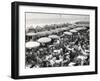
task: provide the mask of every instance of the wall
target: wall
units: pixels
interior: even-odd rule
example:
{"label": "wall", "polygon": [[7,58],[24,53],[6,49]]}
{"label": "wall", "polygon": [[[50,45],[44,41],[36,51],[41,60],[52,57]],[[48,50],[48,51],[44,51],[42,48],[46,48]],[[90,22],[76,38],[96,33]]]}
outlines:
{"label": "wall", "polygon": [[[1,0],[0,5],[0,81],[12,81],[14,80],[10,78],[10,69],[11,67],[10,68],[11,62],[10,64],[11,60],[10,61],[11,57],[11,2],[15,0]],[[98,6],[98,10],[100,10],[100,0],[21,0],[24,1],[36,2],[51,3],[65,4],[80,5],[96,6]],[[61,77],[45,78],[34,79],[34,80],[35,81],[35,80],[40,81],[40,80],[43,81],[48,81],[46,80],[50,81],[52,80],[53,81],[59,80],[60,81],[81,81],[79,80],[84,81],[99,81],[100,77],[100,74],[96,75],[89,75],[77,76]],[[28,80],[32,81],[33,79],[26,79],[26,81],[30,81]],[[98,17],[98,23],[100,20],[100,16],[99,18],[100,14]],[[98,30],[100,31],[100,27],[99,29],[100,23],[98,26]],[[99,53],[100,53],[100,51],[99,51],[98,55],[99,55],[98,57],[100,57]],[[100,11],[98,11],[98,13],[99,15]],[[100,36],[99,39],[98,41],[100,41]],[[100,45],[100,42],[97,44]],[[100,67],[100,63],[98,66]],[[100,33],[100,32],[98,33],[99,35]],[[98,60],[99,62],[100,60],[100,59]],[[98,47],[99,49],[99,46]]]}

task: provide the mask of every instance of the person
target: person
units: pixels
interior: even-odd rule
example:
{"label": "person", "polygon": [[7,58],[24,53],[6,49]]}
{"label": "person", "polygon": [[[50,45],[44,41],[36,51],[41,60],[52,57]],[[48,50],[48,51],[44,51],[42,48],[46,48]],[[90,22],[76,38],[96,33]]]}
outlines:
{"label": "person", "polygon": [[68,65],[70,62],[70,55],[65,55],[63,58],[62,65],[64,66],[68,66]]}
{"label": "person", "polygon": [[52,67],[54,66],[56,59],[56,57],[52,57],[50,60],[50,63]]}
{"label": "person", "polygon": [[57,44],[59,45],[60,44],[60,40],[57,40],[56,43]]}
{"label": "person", "polygon": [[36,61],[32,60],[31,63],[30,69],[31,68],[32,68],[36,66],[37,65]]}
{"label": "person", "polygon": [[61,66],[61,62],[63,60],[58,56],[56,56],[56,58],[54,66],[57,67]]}
{"label": "person", "polygon": [[47,63],[48,59],[47,61],[46,56],[45,56],[41,58],[43,59],[42,60],[41,67],[47,67]]}

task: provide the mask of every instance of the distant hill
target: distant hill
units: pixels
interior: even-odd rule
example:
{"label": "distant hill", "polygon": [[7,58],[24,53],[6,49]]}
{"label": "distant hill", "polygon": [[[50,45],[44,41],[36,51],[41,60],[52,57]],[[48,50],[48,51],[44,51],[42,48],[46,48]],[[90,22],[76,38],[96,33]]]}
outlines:
{"label": "distant hill", "polygon": [[75,24],[90,24],[89,21],[77,21],[79,22],[75,22]]}
{"label": "distant hill", "polygon": [[89,21],[79,21],[74,23],[76,24],[74,25],[79,26],[85,26],[89,27],[90,23]]}

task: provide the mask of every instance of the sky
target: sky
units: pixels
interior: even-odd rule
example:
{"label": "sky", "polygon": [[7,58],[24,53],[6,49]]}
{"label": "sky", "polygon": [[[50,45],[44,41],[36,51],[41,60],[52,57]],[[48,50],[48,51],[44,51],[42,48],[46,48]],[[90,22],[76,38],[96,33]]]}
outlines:
{"label": "sky", "polygon": [[55,24],[68,23],[72,23],[78,21],[89,21],[90,17],[89,19],[89,15],[75,14],[57,14],[43,13],[25,13],[26,19],[26,27],[34,26],[33,27],[35,28],[38,24],[38,26],[42,26],[51,24]]}

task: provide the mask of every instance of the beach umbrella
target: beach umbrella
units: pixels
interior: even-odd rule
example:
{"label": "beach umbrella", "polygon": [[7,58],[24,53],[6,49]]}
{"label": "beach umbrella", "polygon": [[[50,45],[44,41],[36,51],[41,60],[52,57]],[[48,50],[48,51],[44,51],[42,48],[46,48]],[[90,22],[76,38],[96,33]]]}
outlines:
{"label": "beach umbrella", "polygon": [[60,37],[56,35],[50,35],[47,37],[54,39],[59,39]]}
{"label": "beach umbrella", "polygon": [[61,30],[68,30],[70,28],[66,27],[62,27],[64,28],[61,28]]}
{"label": "beach umbrella", "polygon": [[28,36],[35,36],[37,34],[33,32],[30,32],[25,34]]}
{"label": "beach umbrella", "polygon": [[61,30],[66,30],[66,28],[61,28]]}
{"label": "beach umbrella", "polygon": [[81,27],[79,28],[80,27],[74,29],[77,30],[77,31],[83,29]]}
{"label": "beach umbrella", "polygon": [[41,36],[45,36],[47,34],[44,32],[37,32],[36,35]]}
{"label": "beach umbrella", "polygon": [[32,41],[35,37],[36,39],[36,33],[32,32],[28,32],[30,33],[26,33],[26,35],[29,40],[32,39]]}
{"label": "beach umbrella", "polygon": [[40,32],[35,33],[40,36],[43,36],[52,34],[52,32],[48,31],[44,31]]}
{"label": "beach umbrella", "polygon": [[79,28],[75,28],[75,30],[80,31],[81,30],[85,30],[87,28],[83,27],[77,27]]}
{"label": "beach umbrella", "polygon": [[49,31],[52,33],[56,33],[60,32],[56,29],[54,30]]}
{"label": "beach umbrella", "polygon": [[51,42],[51,38],[45,37],[43,37],[37,40],[37,41],[41,43],[47,43]]}
{"label": "beach umbrella", "polygon": [[40,46],[40,43],[33,41],[28,41],[30,42],[26,42],[26,48],[35,48]]}
{"label": "beach umbrella", "polygon": [[78,32],[74,29],[70,30],[70,32],[74,33]]}
{"label": "beach umbrella", "polygon": [[63,33],[66,35],[72,35],[72,33],[71,32],[67,32],[67,31]]}
{"label": "beach umbrella", "polygon": [[64,30],[61,28],[57,28],[56,30],[60,32],[60,31]]}
{"label": "beach umbrella", "polygon": [[50,31],[46,31],[44,32],[48,35],[52,34],[52,32]]}

